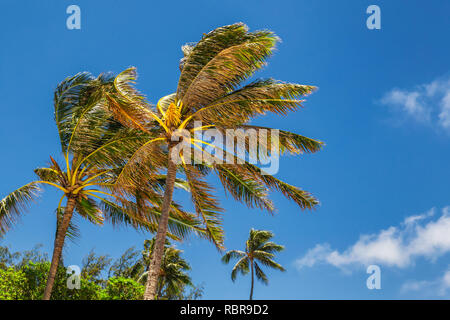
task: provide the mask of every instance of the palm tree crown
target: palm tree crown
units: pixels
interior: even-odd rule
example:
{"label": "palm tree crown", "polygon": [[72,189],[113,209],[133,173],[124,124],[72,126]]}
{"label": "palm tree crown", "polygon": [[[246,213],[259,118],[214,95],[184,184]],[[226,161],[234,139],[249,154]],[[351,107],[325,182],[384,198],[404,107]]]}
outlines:
{"label": "palm tree crown", "polygon": [[[318,202],[310,193],[264,173],[258,166],[238,157],[241,150],[245,155],[250,151],[248,142],[230,156],[228,150],[219,150],[235,160],[231,163],[209,163],[202,159],[215,158],[205,147],[211,145],[195,137],[195,133],[213,129],[224,134],[227,129],[254,130],[258,133],[269,128],[249,124],[253,118],[271,112],[281,115],[297,110],[303,103],[302,98],[316,89],[312,86],[287,83],[271,79],[260,79],[238,87],[256,71],[264,66],[279,39],[273,32],[264,30],[251,33],[242,22],[218,28],[204,35],[199,42],[181,47],[184,55],[180,62],[180,75],[176,91],[160,99],[155,106],[150,105],[134,86],[137,76],[135,68],[128,69],[117,76],[114,82],[116,94],[108,96],[112,102],[108,106],[116,119],[125,126],[139,130],[149,135],[148,139],[138,148],[119,174],[116,185],[116,190],[145,181],[152,181],[167,169],[167,177],[161,218],[159,222],[154,258],[145,295],[145,299],[152,299],[156,293],[158,269],[161,262],[167,229],[167,211],[172,200],[174,182],[177,173],[183,174],[186,178],[197,214],[203,221],[207,231],[206,235],[219,249],[223,249],[223,230],[221,226],[221,215],[223,211],[214,193],[214,188],[205,180],[208,173],[215,172],[226,191],[236,199],[251,207],[256,207],[272,212],[275,208],[268,196],[268,190],[278,191],[295,202],[303,209],[312,209]],[[295,154],[318,152],[324,144],[320,141],[286,131],[279,130],[279,153],[291,152]],[[195,165],[176,147],[182,141],[190,144],[204,155]],[[189,136],[182,139],[176,137],[180,130],[188,130]],[[173,152],[178,152],[183,164],[173,162]],[[213,146],[217,151],[221,148]]]}
{"label": "palm tree crown", "polygon": [[253,297],[254,277],[256,274],[256,279],[267,285],[268,283],[268,278],[261,268],[261,266],[264,266],[285,272],[285,269],[279,264],[273,260],[275,253],[284,250],[284,246],[268,241],[275,236],[271,231],[261,230],[250,229],[249,239],[246,242],[245,251],[233,250],[228,251],[222,258],[223,263],[228,264],[231,259],[238,259],[231,272],[231,278],[233,282],[236,280],[238,273],[245,275],[251,272],[251,286],[250,301]]}

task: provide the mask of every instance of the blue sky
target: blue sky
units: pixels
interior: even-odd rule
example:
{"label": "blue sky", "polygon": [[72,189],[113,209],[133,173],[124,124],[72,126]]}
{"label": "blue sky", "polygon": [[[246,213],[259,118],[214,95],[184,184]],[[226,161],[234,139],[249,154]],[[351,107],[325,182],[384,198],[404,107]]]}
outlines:
{"label": "blue sky", "polygon": [[[422,1],[165,1],[161,2],[139,1],[2,1],[0,13],[0,101],[2,111],[0,173],[0,198],[33,179],[33,169],[47,163],[50,155],[59,156],[58,137],[53,119],[52,93],[58,82],[80,71],[89,71],[95,74],[106,71],[119,72],[130,66],[136,66],[139,74],[138,87],[153,101],[175,90],[179,74],[180,46],[187,42],[198,41],[202,34],[219,26],[241,21],[254,30],[268,28],[277,33],[283,41],[265,69],[254,77],[272,77],[286,81],[319,86],[319,90],[307,99],[306,108],[283,118],[269,115],[257,122],[288,130],[325,141],[327,145],[321,153],[296,157],[288,156],[281,159],[278,177],[314,193],[321,200],[321,206],[313,212],[302,212],[292,203],[277,194],[272,195],[279,212],[274,216],[246,208],[218,191],[225,210],[224,221],[227,249],[242,249],[251,227],[271,230],[276,234],[275,241],[287,247],[277,260],[289,270],[285,273],[269,272],[270,286],[256,285],[255,299],[369,299],[450,298],[450,209],[450,170],[450,44],[448,40],[450,3],[444,0]],[[231,267],[220,264],[220,255],[210,243],[191,238],[180,246],[191,264],[194,282],[204,284],[206,299],[244,299],[248,297],[250,278],[242,278],[233,284],[230,279]],[[9,245],[15,250],[26,250],[41,242],[47,252],[51,252],[55,227],[54,212],[59,197],[57,192],[48,189],[14,229],[3,238],[2,245]],[[80,220],[82,237],[74,244],[70,242],[65,253],[65,264],[81,264],[81,259],[93,248],[99,253],[117,257],[132,245],[140,248],[147,235],[128,229],[98,228]],[[67,30],[66,25],[66,7],[75,3],[81,7],[81,30]],[[382,276],[381,290],[367,290],[367,264],[379,264]],[[381,30],[368,30],[366,8],[375,3],[381,8]],[[176,193],[176,197],[185,203],[188,196]]]}

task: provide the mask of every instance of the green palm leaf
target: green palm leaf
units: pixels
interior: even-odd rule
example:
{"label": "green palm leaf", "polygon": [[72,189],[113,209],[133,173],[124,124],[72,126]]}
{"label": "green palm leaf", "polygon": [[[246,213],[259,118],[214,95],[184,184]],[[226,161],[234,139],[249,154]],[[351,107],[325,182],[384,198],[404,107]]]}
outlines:
{"label": "green palm leaf", "polygon": [[186,165],[184,169],[191,193],[191,196],[197,213],[202,219],[205,225],[205,229],[208,231],[207,238],[215,244],[218,249],[223,249],[223,230],[221,227],[221,213],[223,210],[219,205],[218,201],[211,193],[212,189],[202,177],[201,173],[194,166]]}
{"label": "green palm leaf", "polygon": [[24,211],[28,208],[30,204],[38,195],[41,190],[36,182],[32,182],[23,186],[11,193],[0,201],[0,235],[5,233],[17,220]]}

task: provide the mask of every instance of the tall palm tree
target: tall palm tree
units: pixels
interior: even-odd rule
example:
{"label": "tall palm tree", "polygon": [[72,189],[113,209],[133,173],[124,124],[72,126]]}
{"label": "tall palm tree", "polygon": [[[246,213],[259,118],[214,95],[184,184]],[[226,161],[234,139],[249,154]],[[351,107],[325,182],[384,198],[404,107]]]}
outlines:
{"label": "tall palm tree", "polygon": [[[143,95],[134,88],[136,69],[129,68],[117,76],[114,82],[116,94],[108,96],[113,102],[108,105],[117,120],[126,126],[142,131],[151,137],[138,148],[119,174],[115,187],[116,191],[140,181],[150,181],[160,176],[161,172],[166,172],[166,181],[155,246],[149,268],[149,274],[144,299],[154,299],[157,291],[158,277],[168,225],[168,212],[172,198],[177,171],[186,177],[197,213],[205,223],[209,238],[219,249],[223,249],[223,231],[221,225],[221,208],[211,186],[206,182],[206,176],[214,170],[223,186],[235,199],[253,207],[257,207],[272,212],[274,207],[268,196],[268,189],[278,191],[298,204],[301,209],[311,209],[319,202],[309,193],[265,173],[257,166],[239,158],[239,154],[249,153],[249,143],[245,144],[229,156],[234,160],[231,164],[211,163],[204,161],[207,155],[212,156],[205,146],[219,148],[196,138],[195,134],[211,128],[223,133],[230,129],[254,130],[259,133],[270,128],[250,125],[249,121],[256,116],[271,112],[282,115],[298,109],[304,101],[299,99],[312,92],[316,87],[282,82],[271,79],[260,79],[239,88],[240,84],[263,66],[274,49],[278,37],[271,31],[250,32],[244,24],[239,23],[218,28],[204,35],[199,42],[182,46],[184,56],[179,64],[181,72],[176,91],[160,99],[155,107],[149,104]],[[279,130],[279,152],[302,153],[311,153],[321,150],[322,142],[286,131]],[[190,144],[199,150],[204,157],[193,159],[199,162],[194,164],[177,149],[181,142]],[[189,136],[180,138],[178,133],[182,130],[188,130]],[[183,163],[174,160],[174,156],[180,156]]]}
{"label": "tall palm tree", "polygon": [[[64,165],[61,165],[50,156],[50,166],[35,169],[38,179],[23,186],[2,199],[0,203],[0,234],[4,234],[10,228],[41,190],[41,186],[45,185],[55,187],[62,192],[57,209],[57,229],[50,269],[43,299],[50,299],[52,289],[66,236],[75,230],[72,219],[74,212],[96,224],[102,224],[105,219],[110,221],[114,224],[123,223],[152,232],[156,231],[156,222],[161,214],[161,197],[158,192],[164,185],[164,181],[146,188],[145,192],[134,193],[135,199],[130,198],[133,194],[132,190],[122,197],[112,194],[110,188],[117,179],[117,172],[121,172],[121,166],[138,146],[148,139],[142,132],[124,127],[109,116],[104,105],[109,102],[105,94],[113,88],[114,75],[103,74],[96,78],[87,73],[80,73],[63,81],[57,88],[54,96],[55,118],[61,143]],[[186,235],[189,230],[201,232],[198,221],[191,215],[184,212],[175,203],[171,208],[171,237],[177,239]],[[63,207],[63,199],[67,201]]]}
{"label": "tall palm tree", "polygon": [[263,230],[257,230],[251,229],[250,232],[249,238],[246,242],[246,246],[245,251],[233,250],[228,251],[222,258],[223,263],[228,264],[231,259],[239,259],[232,269],[231,278],[233,282],[235,281],[238,273],[245,275],[251,271],[251,281],[250,300],[253,300],[254,282],[255,274],[258,281],[259,280],[266,285],[268,284],[268,279],[266,275],[262,270],[259,264],[282,271],[286,270],[279,264],[274,261],[275,253],[284,250],[284,246],[268,241],[275,236],[272,232]]}
{"label": "tall palm tree", "polygon": [[[184,289],[188,286],[192,286],[192,282],[188,272],[191,268],[187,261],[182,258],[181,255],[183,251],[176,248],[168,241],[166,241],[160,269],[156,299],[172,299],[182,297]],[[155,246],[155,238],[144,241],[144,247],[142,263],[147,269]],[[144,271],[139,277],[139,281],[146,281],[148,275],[148,271]]]}

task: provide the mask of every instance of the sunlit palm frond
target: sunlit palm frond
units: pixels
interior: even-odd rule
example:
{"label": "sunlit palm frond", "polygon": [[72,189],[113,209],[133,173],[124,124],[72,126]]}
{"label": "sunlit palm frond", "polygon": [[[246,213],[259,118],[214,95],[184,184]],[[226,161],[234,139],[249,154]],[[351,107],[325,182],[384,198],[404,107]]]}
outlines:
{"label": "sunlit palm frond", "polygon": [[157,106],[158,111],[162,118],[166,117],[167,110],[168,110],[170,105],[176,103],[176,93],[173,93],[163,97],[158,101]]}
{"label": "sunlit palm frond", "polygon": [[120,155],[123,161],[117,175],[117,179],[115,182],[116,191],[122,191],[128,189],[136,189],[146,183],[154,184],[158,182],[160,174],[160,170],[164,168],[167,162],[167,153],[159,146],[163,141],[157,137],[150,137],[147,135],[141,139],[134,140],[123,149],[121,151]]}
{"label": "sunlit palm frond", "polygon": [[259,250],[265,252],[273,254],[274,253],[284,250],[284,246],[276,244],[277,243],[271,242],[267,242],[260,246]]}
{"label": "sunlit palm frond", "polygon": [[61,175],[59,171],[52,168],[51,168],[41,167],[43,168],[38,168],[34,170],[35,174],[39,177],[40,180],[47,181],[55,183],[60,183],[61,181]]}
{"label": "sunlit palm frond", "polygon": [[252,175],[246,174],[242,171],[235,170],[235,166],[223,164],[214,166],[214,168],[224,188],[237,200],[244,203],[250,207],[255,207],[266,210],[270,212],[274,211],[274,206],[272,202],[268,197],[267,188],[260,181],[255,179]]}
{"label": "sunlit palm frond", "polygon": [[[143,230],[154,233],[157,229],[157,223],[161,214],[159,207],[151,207],[143,205],[139,208],[134,202],[121,198],[114,202],[103,198],[101,201],[101,207],[106,215],[106,220],[110,222],[114,225],[119,225],[132,226],[133,228]],[[199,234],[204,234],[205,232],[200,221],[199,221],[191,214],[183,211],[175,204],[173,204],[169,216],[169,237],[174,240],[180,240],[185,238],[192,232]]]}
{"label": "sunlit palm frond", "polygon": [[262,170],[256,166],[245,162],[245,169],[249,172],[254,175],[254,177],[262,181],[268,187],[272,189],[280,192],[289,199],[294,201],[300,208],[305,209],[311,209],[318,205],[319,201],[310,193],[299,188],[291,185],[280,180],[276,178],[271,175],[266,174],[262,174]]}
{"label": "sunlit palm frond", "polygon": [[137,73],[136,68],[132,67],[125,70],[118,75],[117,76],[114,81],[114,86],[116,90],[116,93],[107,95],[110,109],[118,120],[125,125],[131,127],[140,129],[146,131],[155,121],[151,105],[146,100],[145,96],[136,89],[134,85],[137,78]]}
{"label": "sunlit palm frond", "polygon": [[[279,150],[281,154],[287,151],[294,154],[309,153],[314,153],[319,151],[323,148],[324,144],[323,142],[284,130],[278,130],[279,136]],[[272,144],[271,135],[271,130],[275,129],[271,128],[259,126],[245,125],[238,127],[246,130],[250,129],[254,129],[260,135],[260,130],[265,130],[267,138],[267,148],[269,148],[269,152]]]}
{"label": "sunlit palm frond", "polygon": [[197,214],[202,218],[208,233],[207,238],[213,242],[219,250],[223,248],[223,230],[221,226],[221,213],[223,210],[219,205],[219,203],[215,196],[211,194],[212,189],[203,178],[201,172],[191,165],[186,165],[184,168],[185,175],[190,187],[191,195]]}
{"label": "sunlit palm frond", "polygon": [[14,225],[20,216],[22,214],[26,211],[30,204],[38,195],[41,189],[37,183],[31,182],[21,187],[8,195],[0,201],[0,235],[3,234],[10,228]]}
{"label": "sunlit palm frond", "polygon": [[104,216],[101,210],[94,199],[86,196],[87,197],[81,197],[76,203],[76,204],[75,208],[79,215],[91,222],[97,225],[103,225],[104,220]]}
{"label": "sunlit palm frond", "polygon": [[[265,61],[271,54],[275,44],[278,39],[271,31],[260,31],[258,32],[248,33],[244,36],[240,37],[240,41],[236,41],[234,45],[226,47],[219,52],[202,67],[186,88],[182,95],[177,90],[177,96],[187,108],[195,108],[198,106],[205,106],[223,96],[236,89],[239,84],[253,74],[255,71],[263,66]],[[183,75],[190,65],[190,62],[193,58],[196,49],[195,47],[187,61],[180,78],[180,84],[184,80]]]}
{"label": "sunlit palm frond", "polygon": [[294,111],[301,107],[303,102],[301,98],[313,92],[316,88],[312,86],[285,83],[271,79],[262,79],[253,82],[240,89],[219,97],[205,106],[197,112],[196,118],[200,119],[207,124],[212,123],[224,126],[244,124],[257,115],[263,115],[268,112],[272,112],[281,115],[285,115],[290,111]]}
{"label": "sunlit palm frond", "polygon": [[196,43],[191,43],[186,46],[182,47],[184,56],[182,60],[182,66],[183,66],[178,85],[177,92],[178,99],[181,99],[188,88],[197,75],[208,62],[212,59],[220,52],[228,47],[241,43],[248,30],[247,26],[242,23],[236,23],[236,24],[224,26],[211,31],[208,33],[203,35],[202,39]]}
{"label": "sunlit palm frond", "polygon": [[[250,163],[244,159],[237,157],[236,154],[230,153],[222,149],[221,151],[224,153],[225,157],[230,157],[234,164],[226,164],[227,167],[243,176],[250,177],[256,181],[258,181],[272,191],[277,191],[282,193],[287,198],[297,203],[301,209],[311,209],[319,204],[318,200],[308,192],[280,180],[268,174],[264,174],[264,171],[255,165]],[[212,166],[219,168],[223,167],[226,165],[219,164],[215,164]]]}

